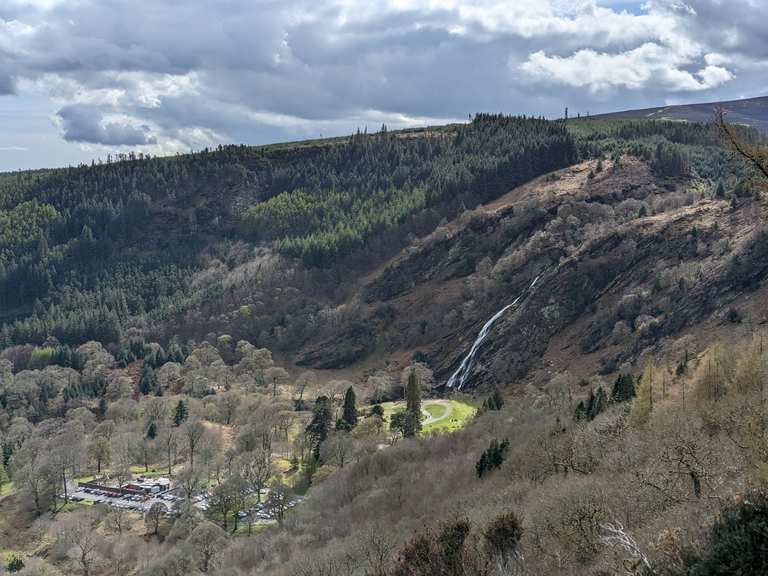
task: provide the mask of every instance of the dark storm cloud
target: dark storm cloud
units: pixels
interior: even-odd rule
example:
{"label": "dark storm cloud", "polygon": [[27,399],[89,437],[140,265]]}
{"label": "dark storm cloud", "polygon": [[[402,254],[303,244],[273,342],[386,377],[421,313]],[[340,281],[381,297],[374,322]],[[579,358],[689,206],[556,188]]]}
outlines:
{"label": "dark storm cloud", "polygon": [[0,74],[0,96],[5,95],[10,95],[15,93],[15,85],[14,81],[10,76],[6,75]]}
{"label": "dark storm cloud", "polygon": [[84,142],[101,144],[109,146],[139,146],[156,143],[155,138],[150,135],[149,128],[145,126],[138,127],[115,121],[105,121],[101,112],[88,106],[72,105],[63,108],[57,113],[62,122],[63,136],[65,140],[73,142]]}
{"label": "dark storm cloud", "polygon": [[762,23],[768,19],[768,5],[744,0],[714,1],[651,0],[648,4],[605,0],[482,0],[468,1],[262,0],[132,0],[7,0],[0,9],[0,94],[23,90],[46,93],[60,105],[58,125],[65,140],[113,146],[155,146],[159,152],[223,141],[261,141],[343,131],[358,125],[387,123],[394,126],[463,118],[476,110],[555,115],[567,104],[572,110],[593,112],[674,101],[755,95],[764,88],[768,46]]}

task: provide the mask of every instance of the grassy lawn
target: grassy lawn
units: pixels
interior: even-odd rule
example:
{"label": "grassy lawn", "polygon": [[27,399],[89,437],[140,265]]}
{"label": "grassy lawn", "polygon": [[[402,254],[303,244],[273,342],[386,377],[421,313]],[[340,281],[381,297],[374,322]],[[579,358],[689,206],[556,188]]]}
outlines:
{"label": "grassy lawn", "polygon": [[[450,399],[451,413],[449,417],[425,426],[422,430],[422,434],[441,433],[447,433],[455,431],[464,427],[467,423],[477,412],[477,407],[470,403],[469,399],[462,397],[459,399]],[[387,427],[389,423],[391,415],[405,409],[405,401],[381,403],[381,405],[384,410],[384,419]],[[440,418],[444,416],[447,409],[446,404],[430,403],[428,399],[423,400],[423,408],[434,418]]]}
{"label": "grassy lawn", "polygon": [[[167,467],[162,467],[156,468],[150,467],[148,471],[145,472],[144,466],[133,466],[129,469],[133,474],[140,475],[148,478],[161,477],[168,477],[168,471]],[[181,465],[174,465],[172,469],[175,475],[181,469]]]}
{"label": "grassy lawn", "polygon": [[[228,529],[228,533],[235,536],[248,536],[248,525],[246,521],[241,521],[238,526],[237,531],[233,532]],[[251,530],[251,534],[254,535],[267,529],[270,526],[267,524],[254,524]]]}
{"label": "grassy lawn", "polygon": [[389,425],[390,419],[392,415],[397,411],[403,410],[405,407],[405,402],[386,402],[380,404],[384,411],[384,415],[383,417],[386,424]]}
{"label": "grassy lawn", "polygon": [[444,416],[447,410],[447,406],[439,404],[428,404],[423,407],[433,418],[440,418]]}
{"label": "grassy lawn", "polygon": [[85,500],[78,502],[70,501],[61,507],[56,509],[56,514],[60,514],[70,512],[76,510],[85,506],[93,506],[94,502],[92,501]]}
{"label": "grassy lawn", "polygon": [[[421,433],[446,433],[453,432],[462,428],[474,417],[477,412],[477,408],[467,402],[451,399],[451,413],[449,417],[424,427]],[[440,406],[442,411],[438,416],[444,414],[444,407]],[[429,411],[429,407],[425,408]]]}

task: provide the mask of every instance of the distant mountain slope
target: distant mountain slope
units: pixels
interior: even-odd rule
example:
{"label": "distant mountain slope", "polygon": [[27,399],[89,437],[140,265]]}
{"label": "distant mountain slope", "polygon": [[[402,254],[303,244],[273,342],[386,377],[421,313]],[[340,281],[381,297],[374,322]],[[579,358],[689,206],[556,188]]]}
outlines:
{"label": "distant mountain slope", "polygon": [[679,105],[625,111],[598,115],[599,118],[643,119],[654,120],[671,120],[693,122],[711,122],[714,108],[721,105],[726,109],[729,121],[738,124],[745,124],[753,127],[768,135],[768,97],[755,98],[723,102],[719,102]]}

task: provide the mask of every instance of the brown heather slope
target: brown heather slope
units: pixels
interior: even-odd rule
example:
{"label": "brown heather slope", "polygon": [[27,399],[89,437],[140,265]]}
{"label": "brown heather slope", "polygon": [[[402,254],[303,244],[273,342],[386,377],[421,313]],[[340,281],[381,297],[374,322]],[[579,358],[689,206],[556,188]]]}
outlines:
{"label": "brown heather slope", "polygon": [[[765,298],[760,287],[768,269],[768,258],[763,256],[761,222],[764,205],[753,199],[739,199],[734,206],[727,200],[713,198],[709,188],[691,179],[660,180],[644,162],[626,157],[617,168],[609,164],[592,178],[598,167],[590,161],[535,180],[438,228],[434,233],[420,239],[361,282],[362,300],[353,301],[360,313],[352,325],[343,325],[328,339],[309,342],[297,355],[298,364],[318,368],[345,368],[348,375],[361,365],[360,380],[375,368],[397,371],[415,358],[425,360],[435,369],[437,385],[444,384],[472,343],[485,321],[522,291],[536,275],[543,274],[538,286],[516,309],[508,311],[494,327],[479,356],[471,384],[511,384],[525,380],[545,382],[554,373],[567,371],[575,379],[592,376],[598,371],[607,376],[651,351],[676,350],[682,337],[693,348],[725,333],[741,333],[763,319],[753,301]],[[742,323],[730,309],[744,309]]]}
{"label": "brown heather slope", "polygon": [[744,125],[751,126],[764,133],[768,133],[768,97],[758,97],[724,102],[675,105],[602,114],[593,118],[614,118],[644,120],[665,120],[708,123],[712,120],[715,109],[722,106],[726,112],[729,122]]}

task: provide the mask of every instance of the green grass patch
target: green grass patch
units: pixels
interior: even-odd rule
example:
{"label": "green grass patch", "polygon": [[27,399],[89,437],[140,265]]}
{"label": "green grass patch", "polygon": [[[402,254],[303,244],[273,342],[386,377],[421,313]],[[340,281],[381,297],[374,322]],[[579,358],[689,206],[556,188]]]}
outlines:
{"label": "green grass patch", "polygon": [[443,418],[448,410],[447,406],[440,404],[428,404],[424,406],[424,410],[428,412],[432,418]]}
{"label": "green grass patch", "polygon": [[[461,396],[460,399],[450,399],[450,416],[444,418],[449,406],[445,403],[430,402],[429,398],[422,401],[422,408],[436,421],[424,426],[421,434],[444,433],[453,432],[462,428],[474,417],[478,409],[468,397]],[[381,403],[384,413],[385,426],[389,425],[392,414],[405,410],[405,401]],[[426,416],[422,416],[422,421],[427,420]]]}
{"label": "green grass patch", "polygon": [[[477,408],[471,404],[464,401],[456,400],[450,400],[451,412],[447,418],[443,418],[425,426],[422,430],[422,434],[445,433],[453,432],[462,428],[473,418],[477,412]],[[442,409],[441,415],[444,415],[445,406],[438,406]],[[428,411],[430,407],[425,407]]]}
{"label": "green grass patch", "polygon": [[14,492],[14,486],[13,482],[3,484],[0,488],[0,498],[7,496]]}
{"label": "green grass patch", "polygon": [[[229,530],[228,532],[230,535],[238,537],[243,536],[249,536],[249,531],[247,522],[241,520],[236,531]],[[251,535],[255,535],[269,528],[270,524],[259,523],[257,524],[253,524],[251,528]]]}
{"label": "green grass patch", "polygon": [[74,511],[83,507],[92,506],[94,505],[94,501],[84,500],[79,502],[70,501],[60,507],[56,509],[55,513],[60,514]]}
{"label": "green grass patch", "polygon": [[386,402],[380,404],[384,411],[384,415],[383,418],[386,425],[388,426],[392,415],[394,413],[405,409],[405,402]]}

